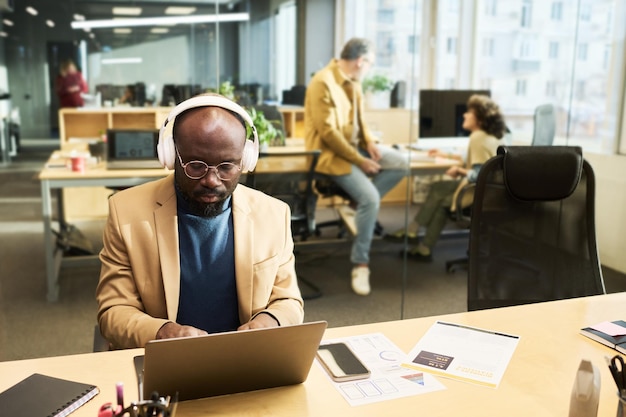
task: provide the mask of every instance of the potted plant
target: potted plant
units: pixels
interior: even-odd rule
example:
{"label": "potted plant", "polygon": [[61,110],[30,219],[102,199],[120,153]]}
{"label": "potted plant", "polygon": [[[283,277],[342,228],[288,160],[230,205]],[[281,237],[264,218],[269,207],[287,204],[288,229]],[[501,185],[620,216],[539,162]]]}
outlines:
{"label": "potted plant", "polygon": [[390,108],[390,94],[395,84],[393,80],[386,75],[378,73],[365,78],[362,83],[363,91],[365,95],[367,107],[372,108]]}
{"label": "potted plant", "polygon": [[265,149],[271,145],[284,145],[285,138],[282,131],[276,128],[272,121],[268,120],[263,113],[263,112],[253,107],[250,107],[246,109],[250,116],[257,130],[260,148]]}

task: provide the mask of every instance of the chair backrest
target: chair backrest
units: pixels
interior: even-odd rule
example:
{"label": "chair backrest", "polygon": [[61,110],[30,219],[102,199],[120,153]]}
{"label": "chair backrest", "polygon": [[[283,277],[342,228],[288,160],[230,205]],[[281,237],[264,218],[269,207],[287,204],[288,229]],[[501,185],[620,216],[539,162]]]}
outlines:
{"label": "chair backrest", "polygon": [[533,147],[529,146],[509,147],[500,146],[496,156],[483,165],[477,180],[471,218],[469,256],[468,291],[468,309],[473,310],[599,294],[605,291],[597,249],[594,217],[595,179],[592,167],[582,158],[582,150],[578,147],[555,146],[551,147]]}
{"label": "chair backrest", "polygon": [[291,220],[292,234],[295,240],[305,240],[314,233],[316,228],[315,213],[318,196],[314,189],[315,170],[320,153],[319,150],[300,151],[273,153],[260,153],[260,158],[293,158],[302,157],[306,162],[307,170],[292,173],[288,175],[280,174],[257,174],[253,172],[247,172],[246,185],[264,192],[287,203],[291,209]]}
{"label": "chair backrest", "polygon": [[551,104],[546,104],[536,107],[534,114],[534,126],[533,137],[531,145],[534,146],[551,146],[554,140],[556,129],[556,118],[554,106]]}

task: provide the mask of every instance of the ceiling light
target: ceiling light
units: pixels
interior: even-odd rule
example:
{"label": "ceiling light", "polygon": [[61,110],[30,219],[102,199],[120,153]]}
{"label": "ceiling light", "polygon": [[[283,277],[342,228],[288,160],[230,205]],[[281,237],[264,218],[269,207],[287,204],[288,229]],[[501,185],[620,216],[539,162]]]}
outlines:
{"label": "ceiling light", "polygon": [[0,37],[8,37],[8,34],[6,32],[2,31],[0,31]]}
{"label": "ceiling light", "polygon": [[26,7],[26,11],[30,14],[34,16],[38,15],[38,11],[32,7],[31,6],[27,6],[29,7]]}
{"label": "ceiling light", "polygon": [[182,24],[205,23],[249,21],[249,13],[231,13],[229,14],[195,15],[187,16],[156,17],[140,18],[132,18],[120,20],[95,20],[79,22],[75,21],[71,22],[72,29],[81,29],[86,27],[93,28],[127,27],[132,26],[150,26],[159,25]]}
{"label": "ceiling light", "polygon": [[91,29],[89,28],[84,28],[84,30],[83,28],[84,32],[91,32]]}
{"label": "ceiling light", "polygon": [[128,15],[137,16],[141,14],[142,12],[142,8],[138,7],[113,7],[112,12],[115,15]]}
{"label": "ceiling light", "polygon": [[129,58],[106,58],[101,60],[101,64],[105,65],[118,64],[135,64],[143,62],[141,57],[131,57]]}
{"label": "ceiling light", "polygon": [[49,20],[46,20],[46,24],[47,26],[52,28],[53,26],[54,28],[55,24],[52,20],[47,19]]}
{"label": "ceiling light", "polygon": [[165,13],[167,15],[188,15],[193,13],[196,11],[196,7],[184,7],[174,6],[170,6],[166,8]]}
{"label": "ceiling light", "polygon": [[85,16],[80,14],[74,14],[73,16],[74,20],[80,21],[84,21],[85,20]]}
{"label": "ceiling light", "polygon": [[15,24],[10,20],[5,18],[4,20],[3,18],[3,23],[8,26],[12,26]]}
{"label": "ceiling light", "polygon": [[117,34],[129,34],[133,31],[129,28],[114,28],[113,32]]}
{"label": "ceiling light", "polygon": [[169,32],[169,28],[152,28],[150,32],[153,33],[157,34],[161,34],[168,33]]}

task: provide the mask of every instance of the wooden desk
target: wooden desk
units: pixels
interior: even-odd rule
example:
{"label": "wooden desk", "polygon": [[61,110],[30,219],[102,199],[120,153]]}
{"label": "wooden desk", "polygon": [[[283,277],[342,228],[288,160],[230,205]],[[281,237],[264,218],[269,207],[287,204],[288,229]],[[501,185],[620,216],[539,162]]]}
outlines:
{"label": "wooden desk", "polygon": [[[441,378],[446,390],[352,408],[335,389],[320,367],[314,364],[307,380],[303,384],[179,403],[178,417],[215,415],[252,416],[396,416],[424,414],[434,416],[490,416],[551,417],[568,415],[570,395],[580,359],[589,359],[601,372],[601,392],[598,417],[615,416],[617,405],[616,388],[603,357],[616,354],[613,350],[579,334],[580,328],[606,320],[614,320],[623,316],[626,303],[626,292],[608,295],[465,313],[327,329],[326,339],[377,332],[381,332],[407,353],[435,320],[442,320],[520,335],[520,341],[499,387],[494,389]],[[126,403],[137,398],[136,380],[132,360],[142,349],[6,362],[0,362],[0,392],[35,372],[95,384],[102,390],[100,394],[71,415],[93,417],[102,403],[115,401],[115,383],[124,382]]]}
{"label": "wooden desk", "polygon": [[[44,226],[44,251],[46,266],[47,300],[51,302],[57,301],[59,292],[58,275],[64,251],[58,249],[52,232],[52,190],[61,190],[67,187],[128,187],[141,184],[167,175],[169,171],[165,169],[110,170],[106,169],[102,163],[93,167],[89,167],[82,173],[73,172],[67,168],[44,168],[38,175],[41,185],[42,207],[42,218]],[[58,151],[51,156],[49,161],[57,160]],[[64,223],[65,219],[60,217],[59,222]],[[105,198],[102,204],[106,204]]]}

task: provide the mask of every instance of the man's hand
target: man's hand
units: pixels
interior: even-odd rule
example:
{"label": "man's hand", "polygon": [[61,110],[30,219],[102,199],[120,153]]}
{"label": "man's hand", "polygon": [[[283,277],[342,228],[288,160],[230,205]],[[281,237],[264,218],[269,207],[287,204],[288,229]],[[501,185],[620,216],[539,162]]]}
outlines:
{"label": "man's hand", "polygon": [[159,329],[156,336],[157,339],[165,339],[179,337],[191,337],[205,335],[209,334],[205,331],[191,326],[182,325],[172,322],[168,322]]}
{"label": "man's hand", "polygon": [[376,174],[380,171],[381,167],[377,162],[371,159],[367,158],[359,165],[359,168],[366,174],[371,175]]}
{"label": "man's hand", "polygon": [[247,330],[263,328],[278,327],[279,323],[269,314],[261,313],[256,316],[250,321],[240,326],[237,330]]}
{"label": "man's hand", "polygon": [[369,142],[367,145],[367,151],[369,154],[371,159],[374,161],[378,162],[381,158],[382,156],[378,147],[375,142]]}

